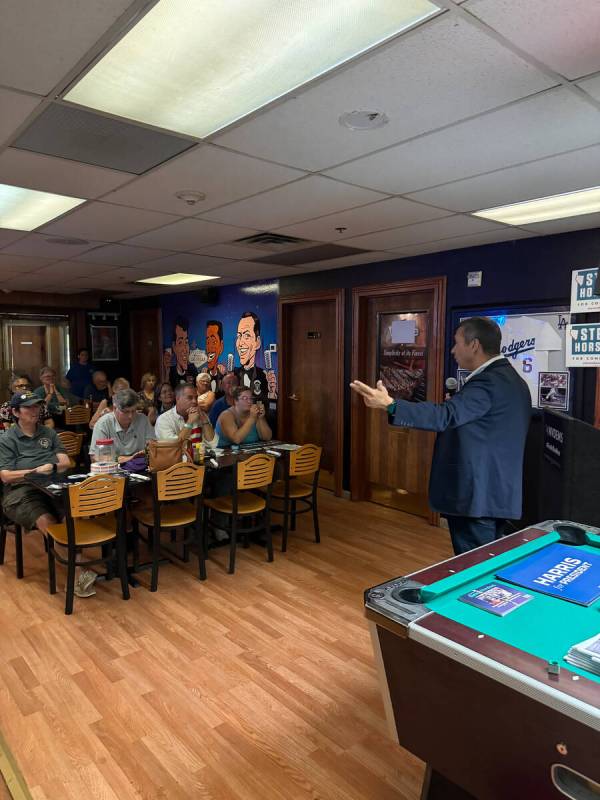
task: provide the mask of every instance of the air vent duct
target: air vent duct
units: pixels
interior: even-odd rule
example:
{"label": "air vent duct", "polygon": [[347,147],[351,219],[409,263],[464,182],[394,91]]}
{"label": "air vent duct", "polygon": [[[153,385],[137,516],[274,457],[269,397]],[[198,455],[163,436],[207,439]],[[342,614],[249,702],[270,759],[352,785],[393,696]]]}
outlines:
{"label": "air vent duct", "polygon": [[250,247],[274,253],[278,253],[296,249],[310,245],[315,243],[298,237],[287,236],[271,232],[263,232],[256,234],[233,241],[231,244],[246,247]]}

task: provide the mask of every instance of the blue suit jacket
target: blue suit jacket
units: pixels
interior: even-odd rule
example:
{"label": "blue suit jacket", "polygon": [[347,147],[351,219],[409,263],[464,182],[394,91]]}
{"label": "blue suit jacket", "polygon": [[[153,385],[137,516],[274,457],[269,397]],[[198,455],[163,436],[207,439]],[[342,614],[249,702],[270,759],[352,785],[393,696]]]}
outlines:
{"label": "blue suit jacket", "polygon": [[435,510],[446,514],[474,517],[520,518],[522,511],[522,472],[524,448],[531,415],[531,399],[527,385],[505,358],[495,362],[469,380],[457,394],[442,404],[398,401],[391,421],[396,425],[438,432],[433,456],[429,490],[430,505]]}

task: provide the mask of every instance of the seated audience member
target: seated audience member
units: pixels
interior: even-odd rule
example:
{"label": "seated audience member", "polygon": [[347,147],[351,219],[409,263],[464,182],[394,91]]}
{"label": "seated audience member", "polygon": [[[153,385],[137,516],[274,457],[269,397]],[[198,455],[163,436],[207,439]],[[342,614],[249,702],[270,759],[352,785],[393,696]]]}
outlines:
{"label": "seated audience member", "polygon": [[[32,391],[32,382],[30,377],[25,373],[16,373],[13,377],[10,386],[11,395],[17,393]],[[16,418],[13,414],[10,401],[6,401],[0,407],[0,429],[7,428],[16,423]],[[54,427],[54,422],[47,410],[45,402],[41,402],[40,409],[39,422],[48,427]]]}
{"label": "seated audience member", "polygon": [[101,370],[95,370],[92,376],[92,383],[86,386],[83,395],[83,400],[90,400],[94,404],[98,404],[104,400],[108,402],[112,394],[111,385],[105,372]]}
{"label": "seated audience member", "polygon": [[136,392],[128,388],[117,391],[113,397],[113,411],[102,416],[94,426],[89,452],[92,459],[97,461],[97,440],[112,439],[114,444],[117,460],[121,463],[128,461],[137,456],[144,454],[147,441],[156,438],[155,433],[146,416],[138,411],[138,397]]}
{"label": "seated audience member", "polygon": [[[99,418],[113,411],[113,399],[112,396],[107,400],[102,400],[98,406],[91,419],[89,425],[92,430]],[[118,377],[112,383],[112,392],[113,396],[118,391],[131,388],[129,382],[126,378]]]}
{"label": "seated audience member", "polygon": [[138,393],[139,404],[138,405],[138,410],[147,415],[151,424],[155,424],[157,415],[156,388],[156,376],[152,373],[147,372],[142,375],[141,382],[141,389]]}
{"label": "seated audience member", "polygon": [[234,403],[233,394],[234,389],[239,385],[237,376],[232,371],[223,376],[220,386],[224,394],[212,406],[209,413],[209,418],[214,428],[220,415],[224,411],[232,407]]}
{"label": "seated audience member", "polygon": [[172,440],[177,439],[181,442],[191,442],[203,441],[207,447],[215,447],[218,440],[206,413],[198,408],[196,391],[192,386],[185,384],[176,386],[175,395],[175,406],[159,416],[156,425],[156,439],[161,440]]}
{"label": "seated audience member", "polygon": [[158,397],[158,406],[157,410],[159,416],[160,415],[171,409],[175,403],[175,393],[170,383],[165,382],[161,385]]}
{"label": "seated audience member", "polygon": [[70,389],[73,395],[81,398],[85,397],[85,389],[90,384],[94,370],[93,366],[89,361],[89,352],[87,348],[80,348],[77,353],[77,362],[72,365],[66,374],[65,377],[69,383]]}
{"label": "seated audience member", "polygon": [[40,424],[39,417],[44,400],[27,391],[22,391],[11,396],[10,404],[17,423],[0,437],[0,478],[4,485],[3,510],[7,517],[27,530],[35,528],[46,534],[49,525],[58,522],[62,514],[51,498],[34,486],[22,481],[29,474],[51,475],[68,469],[70,461],[56,432],[51,428]]}
{"label": "seated audience member", "polygon": [[41,385],[33,391],[34,395],[45,401],[48,412],[52,415],[58,415],[64,412],[65,408],[78,402],[78,398],[65,388],[56,383],[56,371],[48,366],[44,366],[40,371],[40,377]]}
{"label": "seated audience member", "polygon": [[197,400],[198,407],[204,412],[208,413],[215,402],[216,396],[211,387],[211,376],[207,373],[201,373],[196,377]]}
{"label": "seated audience member", "polygon": [[247,444],[268,440],[272,438],[272,432],[266,420],[264,406],[260,401],[255,403],[251,389],[239,385],[233,391],[234,404],[231,408],[223,412],[218,419],[216,429],[219,447],[227,447],[232,445]]}

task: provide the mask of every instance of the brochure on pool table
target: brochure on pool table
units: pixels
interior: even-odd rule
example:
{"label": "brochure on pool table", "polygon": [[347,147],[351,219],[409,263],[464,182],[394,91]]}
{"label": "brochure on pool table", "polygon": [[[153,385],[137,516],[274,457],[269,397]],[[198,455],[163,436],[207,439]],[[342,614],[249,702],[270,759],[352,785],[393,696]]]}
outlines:
{"label": "brochure on pool table", "polygon": [[558,543],[554,543],[531,555],[497,572],[495,577],[514,584],[575,603],[586,606],[593,604],[600,596],[600,554],[591,553],[581,548]]}

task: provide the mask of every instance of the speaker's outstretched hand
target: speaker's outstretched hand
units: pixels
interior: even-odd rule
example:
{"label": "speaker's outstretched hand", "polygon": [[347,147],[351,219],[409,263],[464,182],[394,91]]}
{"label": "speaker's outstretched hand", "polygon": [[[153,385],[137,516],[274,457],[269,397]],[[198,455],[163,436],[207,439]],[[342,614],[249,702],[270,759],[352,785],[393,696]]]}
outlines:
{"label": "speaker's outstretched hand", "polygon": [[384,410],[395,400],[389,394],[382,381],[378,381],[376,387],[373,388],[357,380],[350,382],[350,388],[363,398],[366,406]]}

